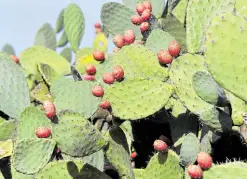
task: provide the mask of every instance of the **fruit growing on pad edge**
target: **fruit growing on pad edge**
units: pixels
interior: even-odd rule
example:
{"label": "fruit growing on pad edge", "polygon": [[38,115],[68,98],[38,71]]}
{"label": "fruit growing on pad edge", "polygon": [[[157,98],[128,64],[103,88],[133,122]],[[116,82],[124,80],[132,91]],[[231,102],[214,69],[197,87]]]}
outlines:
{"label": "fruit growing on pad edge", "polygon": [[43,127],[38,127],[36,130],[36,136],[40,138],[48,138],[51,134],[51,130],[49,128]]}
{"label": "fruit growing on pad edge", "polygon": [[115,81],[115,79],[112,73],[104,73],[102,76],[103,81],[107,84],[113,84]]}
{"label": "fruit growing on pad edge", "polygon": [[135,40],[135,35],[133,31],[131,30],[126,30],[124,34],[124,40],[125,44],[130,44],[134,42]]}
{"label": "fruit growing on pad edge", "polygon": [[96,67],[94,65],[90,64],[86,65],[85,64],[85,69],[87,73],[87,74],[92,75],[94,75],[96,72]]}
{"label": "fruit growing on pad edge", "polygon": [[48,118],[50,118],[54,117],[56,113],[56,109],[54,103],[51,101],[44,101],[43,106],[45,114]]}
{"label": "fruit growing on pad edge", "polygon": [[148,22],[144,22],[140,25],[140,29],[142,33],[148,30],[149,30],[150,26]]}
{"label": "fruit growing on pad edge", "polygon": [[103,101],[100,103],[100,107],[104,109],[107,109],[111,106],[109,101],[105,100],[107,101]]}
{"label": "fruit growing on pad edge", "polygon": [[163,64],[170,64],[172,62],[173,58],[169,53],[167,50],[160,50],[157,55],[159,62]]}
{"label": "fruit growing on pad edge", "polygon": [[82,79],[86,81],[94,81],[95,80],[95,76],[94,75],[84,74],[83,76],[82,74]]}
{"label": "fruit growing on pad edge", "polygon": [[187,171],[188,169],[188,172],[189,176],[196,179],[200,179],[202,177],[203,173],[202,168],[201,170],[200,166],[196,165],[189,165]]}
{"label": "fruit growing on pad edge", "polygon": [[173,40],[169,43],[168,50],[170,55],[174,57],[178,56],[180,52],[181,48],[180,44],[175,40]]}
{"label": "fruit growing on pad edge", "polygon": [[133,15],[131,18],[132,23],[136,25],[140,25],[142,22],[142,17],[138,15]]}
{"label": "fruit growing on pad edge", "polygon": [[115,66],[113,69],[112,74],[114,78],[118,81],[122,80],[124,76],[124,71],[122,67],[118,65],[119,66]]}
{"label": "fruit growing on pad edge", "polygon": [[103,61],[105,59],[105,55],[104,52],[97,50],[96,50],[93,52],[93,56],[95,60],[99,61]]}
{"label": "fruit growing on pad edge", "polygon": [[155,140],[153,144],[154,149],[157,151],[162,152],[166,152],[168,150],[168,146],[167,145],[164,141],[160,140]]}
{"label": "fruit growing on pad edge", "polygon": [[212,162],[212,158],[208,153],[204,152],[200,152],[197,157],[197,161],[199,165],[202,169],[208,169],[212,166],[213,160]]}
{"label": "fruit growing on pad edge", "polygon": [[124,46],[125,42],[124,41],[124,37],[123,36],[118,34],[118,35],[115,36],[113,40],[113,44],[114,43],[116,47],[120,48]]}
{"label": "fruit growing on pad edge", "polygon": [[97,97],[102,97],[104,94],[104,89],[100,86],[94,86],[92,89],[92,94]]}

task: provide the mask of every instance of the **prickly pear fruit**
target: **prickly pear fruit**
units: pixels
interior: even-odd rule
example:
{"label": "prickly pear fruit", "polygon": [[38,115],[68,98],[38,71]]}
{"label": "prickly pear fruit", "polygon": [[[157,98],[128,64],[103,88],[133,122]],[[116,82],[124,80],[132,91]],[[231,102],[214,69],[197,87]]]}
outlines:
{"label": "prickly pear fruit", "polygon": [[142,33],[146,31],[150,28],[150,26],[148,22],[144,22],[140,25],[140,29]]}
{"label": "prickly pear fruit", "polygon": [[43,106],[45,114],[48,118],[53,118],[54,117],[56,113],[56,109],[54,103],[51,101],[44,101]]}
{"label": "prickly pear fruit", "polygon": [[145,9],[145,6],[141,3],[139,3],[136,5],[136,9],[137,13],[141,15]]}
{"label": "prickly pear fruit", "polygon": [[153,146],[156,151],[162,152],[166,152],[168,150],[168,146],[167,145],[164,141],[160,140],[155,140]]}
{"label": "prickly pear fruit", "polygon": [[108,109],[111,105],[109,101],[105,100],[106,101],[102,101],[100,104],[100,107],[104,109]]}
{"label": "prickly pear fruit", "polygon": [[86,81],[95,81],[95,76],[94,75],[84,74],[83,76],[82,74],[82,79]]}
{"label": "prickly pear fruit", "polygon": [[180,44],[175,40],[173,40],[169,43],[168,50],[170,55],[174,57],[178,56],[180,52],[181,48]]}
{"label": "prickly pear fruit", "polygon": [[133,15],[131,18],[132,23],[136,25],[140,25],[142,22],[142,17],[138,15]]}
{"label": "prickly pear fruit", "polygon": [[116,35],[113,40],[113,44],[114,43],[116,47],[121,48],[123,45],[124,47],[125,42],[124,41],[124,37],[121,35]]}
{"label": "prickly pear fruit", "polygon": [[94,27],[97,28],[102,28],[101,24],[98,22],[94,24]]}
{"label": "prickly pear fruit", "polygon": [[135,40],[135,35],[133,31],[131,30],[126,30],[124,34],[124,40],[125,44],[128,44],[126,45],[133,43]]}
{"label": "prickly pear fruit", "polygon": [[102,76],[103,81],[107,84],[113,84],[115,81],[115,79],[112,73],[104,73]]}
{"label": "prickly pear fruit", "polygon": [[48,138],[51,134],[51,130],[49,128],[43,127],[38,127],[36,130],[36,136],[40,138]]}
{"label": "prickly pear fruit", "polygon": [[196,165],[191,165],[193,164],[189,165],[187,171],[188,169],[188,172],[189,176],[195,179],[200,179],[202,177],[203,173],[203,172],[200,166]]}
{"label": "prickly pear fruit", "polygon": [[104,89],[100,86],[94,86],[92,89],[92,94],[97,97],[102,97],[104,94]]}
{"label": "prickly pear fruit", "polygon": [[144,1],[143,4],[145,7],[145,9],[150,9],[148,10],[152,11],[152,6],[150,2],[148,1]]}
{"label": "prickly pear fruit", "polygon": [[151,17],[151,11],[149,9],[145,9],[142,14],[141,16],[143,21],[146,21],[150,19]]}
{"label": "prickly pear fruit", "polygon": [[18,57],[14,55],[10,55],[10,57],[15,63],[19,63],[19,58]]}
{"label": "prickly pear fruit", "polygon": [[213,160],[212,162],[212,158],[208,153],[204,152],[201,152],[198,154],[197,161],[199,165],[202,169],[207,169],[211,168]]}
{"label": "prickly pear fruit", "polygon": [[85,69],[87,73],[87,74],[92,75],[94,75],[96,72],[96,67],[94,65],[90,64],[86,65],[85,64]]}
{"label": "prickly pear fruit", "polygon": [[167,50],[160,50],[157,55],[158,57],[159,62],[163,64],[170,64],[172,62],[173,58],[169,53]]}
{"label": "prickly pear fruit", "polygon": [[95,60],[99,61],[103,61],[105,59],[105,55],[104,52],[97,50],[96,50],[93,52],[93,56]]}
{"label": "prickly pear fruit", "polygon": [[136,158],[137,154],[136,152],[132,152],[130,156],[130,157],[133,161],[134,158]]}
{"label": "prickly pear fruit", "polygon": [[124,71],[122,67],[118,65],[119,66],[115,66],[113,69],[112,74],[114,78],[118,81],[122,80],[124,76]]}

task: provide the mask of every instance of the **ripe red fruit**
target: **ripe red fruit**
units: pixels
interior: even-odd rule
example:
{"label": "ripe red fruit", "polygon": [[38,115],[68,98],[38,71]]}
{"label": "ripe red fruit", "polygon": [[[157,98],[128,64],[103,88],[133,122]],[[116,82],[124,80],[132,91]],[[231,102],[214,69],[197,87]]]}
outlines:
{"label": "ripe red fruit", "polygon": [[208,153],[204,152],[200,152],[197,157],[197,161],[199,165],[202,169],[209,169],[212,165],[212,158]]}
{"label": "ripe red fruit", "polygon": [[93,56],[95,60],[99,61],[103,61],[105,59],[105,55],[104,52],[97,50],[96,50],[93,52]]}
{"label": "ripe red fruit", "polygon": [[40,138],[48,138],[51,134],[51,130],[49,128],[43,127],[38,127],[36,130],[36,136]]}
{"label": "ripe red fruit", "polygon": [[119,81],[120,80],[122,80],[124,76],[124,71],[122,67],[120,66],[115,66],[113,69],[112,74],[115,79]]}
{"label": "ripe red fruit", "polygon": [[48,118],[50,118],[54,117],[56,113],[56,109],[54,103],[51,101],[44,101],[43,106],[45,114]]}
{"label": "ripe red fruit", "polygon": [[125,44],[130,44],[134,42],[135,40],[135,35],[133,31],[131,30],[126,30],[124,36],[124,40]]}
{"label": "ripe red fruit", "polygon": [[172,55],[174,57],[178,56],[180,52],[181,48],[180,44],[175,40],[173,40],[169,43],[168,50],[171,56]]}
{"label": "ripe red fruit", "polygon": [[141,3],[139,3],[136,5],[136,9],[137,13],[141,15],[145,9],[145,6]]}
{"label": "ripe red fruit", "polygon": [[97,28],[102,28],[101,24],[98,22],[94,24],[94,26],[97,30]]}
{"label": "ripe red fruit", "polygon": [[142,17],[138,15],[133,15],[131,18],[132,23],[136,25],[140,25],[142,22]]}
{"label": "ripe red fruit", "polygon": [[150,26],[148,22],[144,22],[140,25],[140,29],[142,33],[146,31],[150,28]]}
{"label": "ripe red fruit", "polygon": [[153,146],[156,151],[164,152],[168,150],[168,146],[167,145],[164,141],[160,140],[155,140]]}
{"label": "ripe red fruit", "polygon": [[172,62],[173,58],[169,53],[167,50],[160,50],[157,55],[158,57],[159,62],[163,64],[170,64]]}
{"label": "ripe red fruit", "polygon": [[132,152],[130,156],[132,160],[133,159],[137,156],[137,153],[136,152]]}
{"label": "ripe red fruit", "polygon": [[145,9],[142,14],[141,16],[143,21],[146,21],[150,19],[151,17],[151,11],[149,9]]}
{"label": "ripe red fruit", "polygon": [[196,165],[189,165],[187,171],[188,169],[188,172],[189,176],[193,178],[198,179],[202,177],[203,173],[202,168],[201,170],[200,166]]}
{"label": "ripe red fruit", "polygon": [[124,41],[124,37],[121,35],[116,35],[113,40],[113,44],[114,43],[116,47],[121,48],[123,45],[124,47],[125,42]]}
{"label": "ripe red fruit", "polygon": [[85,69],[87,73],[87,74],[92,75],[94,75],[96,72],[96,67],[94,65],[90,64],[86,65],[85,64]]}
{"label": "ripe red fruit", "polygon": [[152,6],[150,2],[148,1],[144,1],[143,4],[145,8],[150,10],[151,12],[152,10]]}
{"label": "ripe red fruit", "polygon": [[10,55],[10,57],[15,63],[19,63],[19,58],[13,55]]}
{"label": "ripe red fruit", "polygon": [[84,74],[83,76],[82,74],[82,79],[86,81],[94,81],[95,80],[95,76],[94,75]]}
{"label": "ripe red fruit", "polygon": [[104,94],[104,89],[100,86],[94,86],[92,89],[92,94],[97,97],[102,97]]}
{"label": "ripe red fruit", "polygon": [[104,73],[102,76],[103,81],[107,84],[113,84],[115,81],[115,79],[112,73]]}
{"label": "ripe red fruit", "polygon": [[104,109],[108,109],[111,105],[109,101],[105,100],[107,101],[103,101],[100,103],[100,107]]}

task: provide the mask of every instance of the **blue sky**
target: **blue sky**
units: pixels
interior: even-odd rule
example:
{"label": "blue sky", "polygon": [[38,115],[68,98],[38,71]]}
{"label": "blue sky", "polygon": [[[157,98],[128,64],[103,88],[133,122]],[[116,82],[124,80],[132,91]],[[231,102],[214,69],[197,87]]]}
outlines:
{"label": "blue sky", "polygon": [[[43,23],[49,22],[54,28],[56,23],[59,12],[71,2],[78,4],[81,8],[84,14],[86,21],[86,28],[84,36],[80,47],[90,47],[95,36],[93,24],[100,21],[100,14],[101,6],[105,3],[113,0],[90,0],[92,1],[84,0],[1,0],[0,7],[0,20],[1,24],[0,33],[0,50],[5,43],[10,43],[14,47],[17,54],[18,55],[25,49],[33,45],[35,35],[37,31]],[[116,2],[121,2],[121,0],[114,0]]]}

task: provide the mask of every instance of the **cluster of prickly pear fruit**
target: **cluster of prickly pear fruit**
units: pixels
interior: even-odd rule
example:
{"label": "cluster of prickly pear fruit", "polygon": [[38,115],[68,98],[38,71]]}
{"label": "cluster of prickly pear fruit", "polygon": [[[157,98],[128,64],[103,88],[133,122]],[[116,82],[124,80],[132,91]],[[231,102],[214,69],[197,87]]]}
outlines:
{"label": "cluster of prickly pear fruit", "polygon": [[[227,154],[220,159],[218,150],[234,150],[229,145],[233,143],[229,138],[227,147],[219,146],[219,142],[226,136],[236,136],[246,151],[247,134],[246,105],[247,97],[246,93],[247,69],[245,46],[247,22],[247,3],[242,0],[199,1],[195,0],[151,0],[149,1],[123,1],[123,3],[109,2],[103,5],[101,11],[101,23],[95,23],[94,28],[96,35],[91,47],[80,47],[85,28],[85,20],[81,8],[73,2],[60,12],[55,28],[46,22],[37,32],[34,44],[17,56],[12,46],[5,44],[0,55],[0,179],[82,178],[101,178],[146,179],[157,178],[178,179],[201,178],[206,179],[247,178],[247,156],[242,152],[232,154],[234,161],[227,162]],[[113,53],[109,52],[108,45],[111,41],[116,47]],[[242,157],[240,161],[236,161],[237,155]],[[58,42],[56,40],[61,33]],[[61,53],[56,52],[60,49]]]}

